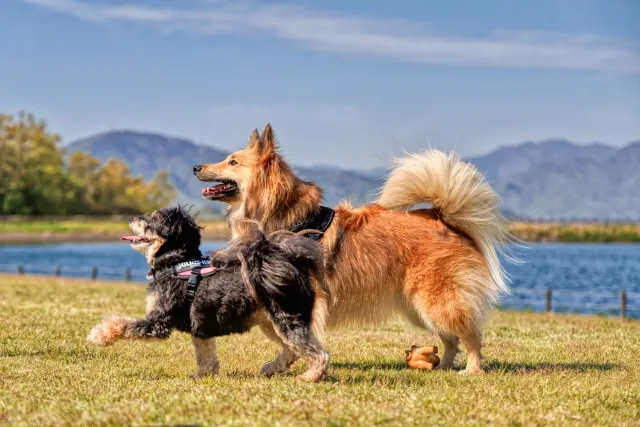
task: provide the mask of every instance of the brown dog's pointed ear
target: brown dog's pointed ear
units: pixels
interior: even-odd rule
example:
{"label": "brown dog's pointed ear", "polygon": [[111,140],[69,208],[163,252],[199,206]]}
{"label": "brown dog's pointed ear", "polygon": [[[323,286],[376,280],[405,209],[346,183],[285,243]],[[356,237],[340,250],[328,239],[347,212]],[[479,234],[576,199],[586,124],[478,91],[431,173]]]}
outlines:
{"label": "brown dog's pointed ear", "polygon": [[267,124],[260,137],[256,145],[260,154],[265,154],[274,152],[277,148],[277,143],[271,125]]}
{"label": "brown dog's pointed ear", "polygon": [[255,148],[257,144],[260,137],[260,135],[257,128],[252,132],[252,133],[249,138],[248,144],[246,148],[247,149],[251,149]]}

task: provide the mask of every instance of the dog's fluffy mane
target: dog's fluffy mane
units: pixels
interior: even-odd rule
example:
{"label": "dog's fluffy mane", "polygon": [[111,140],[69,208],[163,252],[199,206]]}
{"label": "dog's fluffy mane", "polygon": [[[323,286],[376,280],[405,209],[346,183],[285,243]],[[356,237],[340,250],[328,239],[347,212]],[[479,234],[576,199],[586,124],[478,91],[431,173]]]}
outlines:
{"label": "dog's fluffy mane", "polygon": [[270,126],[266,127],[257,143],[249,148],[256,150],[259,157],[259,167],[251,183],[247,189],[247,196],[244,208],[245,217],[256,220],[265,226],[267,232],[291,228],[295,222],[301,218],[308,218],[318,213],[323,196],[322,190],[312,182],[305,181],[297,177],[279,151],[279,145]]}

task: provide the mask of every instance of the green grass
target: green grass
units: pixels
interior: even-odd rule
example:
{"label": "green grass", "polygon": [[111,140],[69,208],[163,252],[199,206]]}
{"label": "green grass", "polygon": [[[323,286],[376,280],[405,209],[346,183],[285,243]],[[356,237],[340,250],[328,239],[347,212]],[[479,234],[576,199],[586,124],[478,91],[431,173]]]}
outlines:
{"label": "green grass", "polygon": [[[40,220],[0,221],[0,242],[12,242],[45,240],[53,236],[62,237],[67,236],[71,240],[77,239],[84,240],[100,239],[109,240],[115,236],[129,231],[125,219],[112,220],[106,219],[93,219],[89,218],[79,219],[70,218],[58,220]],[[631,243],[640,243],[640,224],[570,224],[513,222],[509,227],[511,232],[519,238],[528,242],[561,242],[574,243],[579,242],[612,243],[616,242]],[[203,234],[205,238],[226,239],[230,236],[227,225],[223,220],[209,220],[202,222],[205,227]]]}
{"label": "green grass", "polygon": [[[110,240],[116,235],[128,232],[126,220],[90,219],[91,218],[77,219],[70,218],[58,220],[38,220],[0,221],[0,242],[10,243],[27,241],[37,243],[51,238],[88,241],[93,240]],[[558,242],[575,243],[582,242],[605,243],[640,243],[640,224],[568,224],[515,222],[509,225],[510,231],[519,238],[527,242]],[[214,239],[226,239],[230,236],[227,224],[221,220],[208,220],[203,222],[205,238]]]}
{"label": "green grass", "polygon": [[583,224],[535,223],[517,222],[510,224],[510,231],[516,236],[522,240],[530,242],[554,242],[577,243],[583,242],[596,243],[640,243],[640,224]]}
{"label": "green grass", "polygon": [[[144,286],[36,277],[0,276],[0,424],[31,425],[130,425],[187,424],[278,425],[513,425],[640,425],[640,324],[608,318],[505,312],[495,312],[487,326],[485,336],[485,374],[476,377],[460,376],[456,372],[414,371],[404,367],[404,349],[413,344],[438,344],[437,338],[397,322],[382,327],[338,330],[328,334],[325,344],[333,357],[329,380],[314,385],[297,382],[293,376],[303,371],[304,362],[298,362],[291,373],[267,379],[257,375],[262,362],[274,356],[278,349],[257,331],[218,339],[222,373],[218,377],[197,381],[188,377],[196,368],[189,337],[178,332],[165,342],[121,342],[107,349],[84,344],[88,330],[106,314],[143,315]],[[464,353],[458,359],[464,364]]]}
{"label": "green grass", "polygon": [[126,220],[121,221],[103,220],[95,220],[79,221],[71,220],[58,220],[60,221],[44,220],[14,221],[4,221],[0,222],[0,233],[11,233],[15,232],[24,233],[64,233],[79,232],[108,233],[128,230]]}
{"label": "green grass", "polygon": [[[51,240],[62,241],[66,240],[73,241],[112,240],[124,234],[131,233],[126,219],[113,220],[109,219],[70,219],[56,220],[36,220],[0,221],[0,243],[45,242]],[[210,239],[226,239],[229,234],[228,225],[222,220],[203,221],[201,225],[205,226],[202,237]]]}

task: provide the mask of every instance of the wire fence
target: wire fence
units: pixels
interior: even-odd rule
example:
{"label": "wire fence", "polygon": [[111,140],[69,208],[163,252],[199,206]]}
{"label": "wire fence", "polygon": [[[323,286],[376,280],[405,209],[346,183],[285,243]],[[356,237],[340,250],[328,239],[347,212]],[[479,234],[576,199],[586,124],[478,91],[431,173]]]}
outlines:
{"label": "wire fence", "polygon": [[41,275],[48,275],[62,277],[87,278],[94,280],[102,279],[109,280],[121,280],[127,282],[138,282],[145,281],[147,271],[127,267],[121,268],[90,266],[72,266],[50,265],[16,264],[0,264],[0,272],[5,273],[16,273],[20,275],[26,274]]}
{"label": "wire fence", "polygon": [[[640,319],[640,292],[612,291],[579,291],[549,288],[545,289],[511,288],[510,294],[503,299],[501,308],[508,309],[517,309],[530,311],[605,315],[606,316],[617,316],[624,320],[629,318]],[[119,280],[127,282],[146,282],[146,271],[127,267],[120,268],[88,266],[33,265],[31,264],[0,264],[0,273],[12,273],[22,275],[28,274],[37,275],[47,275],[60,277],[89,278],[93,280]]]}

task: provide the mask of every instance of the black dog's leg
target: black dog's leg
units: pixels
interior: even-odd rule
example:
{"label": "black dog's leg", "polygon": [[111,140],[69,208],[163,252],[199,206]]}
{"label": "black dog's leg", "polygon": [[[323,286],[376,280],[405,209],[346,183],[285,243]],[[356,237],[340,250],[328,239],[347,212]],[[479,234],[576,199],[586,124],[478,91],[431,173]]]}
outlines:
{"label": "black dog's leg", "polygon": [[280,318],[279,324],[275,324],[275,330],[287,347],[297,354],[306,358],[308,362],[308,368],[306,372],[297,377],[298,379],[307,382],[317,382],[325,376],[329,365],[329,356],[311,330],[310,325],[301,325],[294,321],[283,321]]}
{"label": "black dog's leg", "polygon": [[116,316],[108,317],[101,323],[92,328],[87,339],[90,343],[102,346],[108,346],[113,344],[119,339],[127,338],[128,339],[165,339],[169,337],[173,328],[169,316],[163,313],[151,312],[145,319],[135,319]]}
{"label": "black dog's leg", "polygon": [[296,353],[291,350],[283,341],[274,329],[273,325],[270,323],[264,323],[259,326],[263,332],[268,338],[282,346],[282,350],[273,361],[265,362],[260,371],[261,374],[269,377],[277,373],[285,373],[290,367],[299,357]]}
{"label": "black dog's leg", "polygon": [[192,335],[191,339],[195,349],[198,368],[198,372],[193,377],[200,378],[206,376],[215,376],[219,371],[219,365],[215,338],[202,339]]}

